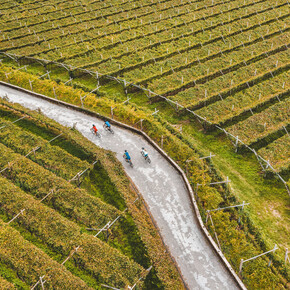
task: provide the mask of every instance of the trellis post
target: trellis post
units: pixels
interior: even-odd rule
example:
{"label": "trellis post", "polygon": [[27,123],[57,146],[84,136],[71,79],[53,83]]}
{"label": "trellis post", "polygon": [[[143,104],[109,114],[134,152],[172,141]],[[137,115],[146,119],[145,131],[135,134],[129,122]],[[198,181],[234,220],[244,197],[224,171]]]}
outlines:
{"label": "trellis post", "polygon": [[55,87],[53,87],[54,98],[55,97],[57,100],[56,90],[55,92]]}
{"label": "trellis post", "polygon": [[33,91],[32,82],[34,81],[29,80],[29,84],[30,84],[31,91]]}
{"label": "trellis post", "polygon": [[215,155],[210,152],[210,155],[208,156],[198,158],[201,159],[205,159],[209,158],[211,160],[212,157],[217,156]]}
{"label": "trellis post", "polygon": [[44,277],[40,276],[40,282],[42,290],[44,290],[44,286],[45,280],[43,282],[43,278]]}
{"label": "trellis post", "polygon": [[152,116],[158,113],[160,111],[155,108],[155,111],[151,114]]}
{"label": "trellis post", "polygon": [[132,98],[127,97],[127,100],[123,101],[122,104],[125,104],[130,102],[128,101]]}
{"label": "trellis post", "polygon": [[[239,274],[243,273],[242,272],[242,268],[244,263],[251,260],[255,259],[259,257],[267,254],[271,252],[275,252],[278,248],[276,244],[275,244],[274,248],[271,250],[258,255],[251,258],[247,259],[246,260],[242,259],[241,260],[239,268]],[[269,267],[271,263],[269,263],[268,265]]]}
{"label": "trellis post", "polygon": [[116,107],[112,107],[111,105],[111,117],[113,120],[114,116],[113,112],[115,108]]}
{"label": "trellis post", "polygon": [[194,160],[187,159],[186,162],[186,174],[188,177],[188,163],[194,161]]}
{"label": "trellis post", "polygon": [[198,158],[202,160],[203,159],[208,159],[208,157],[210,161],[209,162],[209,166],[210,164],[209,169],[210,173],[211,171],[211,166],[212,162],[211,164],[211,158],[217,155],[213,154],[210,152],[210,155],[208,156]]}
{"label": "trellis post", "polygon": [[24,209],[23,208],[20,212],[9,221],[6,223],[9,224],[13,221],[21,214],[24,214],[22,213],[26,210]]}
{"label": "trellis post", "polygon": [[286,248],[285,255],[285,265],[287,263],[287,259],[289,263],[290,261],[290,260],[288,256],[288,248]]}
{"label": "trellis post", "polygon": [[236,153],[238,150],[238,146],[239,138],[240,137],[236,136],[235,150]]}
{"label": "trellis post", "polygon": [[62,265],[64,265],[75,253],[79,250],[80,246],[77,246],[73,251],[61,264]]}
{"label": "trellis post", "polygon": [[65,85],[71,82],[73,80],[70,76],[69,80],[64,83]]}

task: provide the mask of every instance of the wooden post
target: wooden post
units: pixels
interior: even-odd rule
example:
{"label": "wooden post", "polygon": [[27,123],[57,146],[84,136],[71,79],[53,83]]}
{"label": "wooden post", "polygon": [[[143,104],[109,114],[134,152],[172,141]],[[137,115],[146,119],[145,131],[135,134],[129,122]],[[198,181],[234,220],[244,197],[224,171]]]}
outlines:
{"label": "wooden post", "polygon": [[30,84],[31,91],[33,91],[32,82],[34,81],[29,80],[29,84]]}
{"label": "wooden post", "polygon": [[287,258],[289,261],[288,252],[288,248],[286,248],[285,255],[285,265],[287,262]]}
{"label": "wooden post", "polygon": [[78,172],[77,179],[78,183],[78,187],[80,187],[80,176]]}
{"label": "wooden post", "polygon": [[44,285],[45,281],[43,281],[43,277],[40,277],[40,281],[42,290],[44,290]]}
{"label": "wooden post", "polygon": [[242,267],[243,265],[244,259],[241,259],[239,269],[239,273],[240,275],[242,271]]}
{"label": "wooden post", "polygon": [[53,87],[54,98],[55,97],[57,100],[57,96],[55,91],[55,87]]}
{"label": "wooden post", "polygon": [[235,147],[236,147],[235,152],[239,151],[238,150],[238,146],[239,138],[240,137],[236,136],[236,140]]}
{"label": "wooden post", "polygon": [[206,224],[207,226],[209,215],[209,210],[207,210],[206,213]]}
{"label": "wooden post", "polygon": [[113,111],[115,107],[112,107],[111,105],[111,117],[113,120],[114,116]]}

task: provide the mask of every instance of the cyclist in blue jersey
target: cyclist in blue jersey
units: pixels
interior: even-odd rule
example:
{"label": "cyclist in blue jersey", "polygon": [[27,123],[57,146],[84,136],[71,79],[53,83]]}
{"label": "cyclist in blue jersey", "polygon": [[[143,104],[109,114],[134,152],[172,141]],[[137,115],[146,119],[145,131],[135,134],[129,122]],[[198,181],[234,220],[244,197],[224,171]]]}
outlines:
{"label": "cyclist in blue jersey", "polygon": [[110,128],[111,126],[111,124],[107,121],[106,120],[103,126],[105,128]]}
{"label": "cyclist in blue jersey", "polygon": [[114,134],[114,132],[110,123],[108,122],[110,121],[105,121],[103,126],[105,130],[113,134]]}
{"label": "cyclist in blue jersey", "polygon": [[130,161],[131,159],[131,158],[128,152],[127,151],[126,149],[123,156],[126,160],[126,161]]}

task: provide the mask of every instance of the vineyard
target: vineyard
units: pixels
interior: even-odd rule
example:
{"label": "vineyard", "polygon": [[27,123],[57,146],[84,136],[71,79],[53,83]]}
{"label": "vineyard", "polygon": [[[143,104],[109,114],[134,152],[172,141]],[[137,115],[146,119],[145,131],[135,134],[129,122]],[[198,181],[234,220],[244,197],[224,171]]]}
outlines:
{"label": "vineyard", "polygon": [[[100,1],[79,1],[68,3],[64,1],[49,1],[43,6],[34,2],[21,5],[9,5],[3,2],[1,8],[2,15],[0,26],[2,37],[0,48],[2,52],[59,62],[69,66],[72,74],[80,68],[120,78],[145,88],[152,99],[159,99],[158,96],[164,96],[184,108],[194,112],[214,124],[225,127],[232,126],[228,131],[250,145],[249,141],[255,135],[259,140],[253,140],[254,146],[272,164],[278,164],[277,157],[267,154],[261,149],[282,136],[288,136],[289,110],[284,108],[285,113],[276,118],[283,120],[271,124],[272,118],[264,122],[261,115],[251,117],[248,121],[244,121],[249,115],[267,108],[273,117],[277,111],[275,102],[285,100],[286,107],[289,94],[289,54],[288,50],[289,38],[289,5],[287,0],[267,1],[237,0],[233,1],[153,1],[115,1],[108,3]],[[285,164],[289,164],[288,141],[286,137],[279,140],[279,148],[287,153],[284,157],[283,167],[276,167],[277,172],[290,172]],[[247,131],[247,122],[255,122],[256,126],[251,131]],[[238,125],[231,126],[242,121],[240,130]]]}
{"label": "vineyard", "polygon": [[[111,154],[84,141],[80,135],[49,120],[36,112],[24,113],[22,108],[11,104],[3,100],[0,105],[0,147],[1,153],[0,164],[1,168],[0,229],[0,273],[5,281],[23,289],[31,288],[42,276],[50,288],[65,288],[68,282],[75,289],[98,288],[102,283],[115,287],[123,287],[134,284],[140,277],[146,279],[144,284],[158,287],[166,280],[165,284],[181,287],[177,272],[166,254],[161,254],[158,266],[146,277],[152,258],[146,249],[152,242],[161,248],[157,252],[163,248],[162,243],[155,234],[153,226],[140,201],[136,201],[136,194],[129,189],[127,200],[117,182],[113,183],[115,172],[108,173],[100,159],[107,158]],[[148,217],[138,221],[139,229],[133,220],[140,214]],[[108,222],[114,221],[118,217],[119,221],[107,228]],[[120,165],[115,165],[113,170],[117,171],[120,176]],[[111,163],[116,163],[112,154],[109,158]],[[130,208],[129,213],[123,212],[126,207]],[[92,178],[99,176],[98,183]],[[111,195],[111,202],[105,202]],[[157,274],[163,268],[164,274]],[[166,278],[169,271],[171,276]]]}
{"label": "vineyard", "polygon": [[[118,112],[120,120],[134,125],[159,110],[157,120],[166,127],[176,124],[170,130],[187,146],[197,151],[215,150],[227,158],[216,163],[218,170],[233,174],[238,180],[232,180],[235,197],[249,201],[255,209],[249,213],[251,224],[257,226],[261,232],[256,239],[268,249],[278,239],[283,245],[283,249],[289,247],[289,212],[288,214],[290,189],[290,143],[289,58],[289,0],[187,0],[114,0],[110,1],[86,0],[69,1],[49,0],[42,3],[30,0],[22,3],[2,1],[0,5],[0,51],[3,65],[0,79],[111,116]],[[8,112],[7,104],[2,104],[1,126],[5,126],[5,130],[0,130],[2,156],[0,161],[4,171],[3,187],[11,189],[10,197],[4,189],[2,204],[11,199],[11,205],[1,211],[2,223],[6,222],[25,206],[17,203],[24,202],[28,213],[28,205],[33,204],[31,216],[22,215],[12,223],[15,227],[12,232],[3,226],[3,234],[13,236],[16,248],[23,246],[21,239],[26,239],[31,251],[41,251],[46,260],[41,263],[56,263],[55,268],[81,241],[83,249],[106,252],[108,245],[117,250],[108,254],[101,277],[85,251],[75,253],[61,273],[67,275],[81,287],[83,282],[94,288],[100,282],[111,285],[109,277],[114,276],[114,285],[118,287],[129,285],[149,267],[149,262],[145,265],[134,259],[133,250],[117,241],[94,240],[84,228],[104,224],[121,213],[124,208],[90,196],[89,187],[76,189],[73,179],[76,173],[89,167],[92,172],[99,164],[92,165],[91,149],[77,144],[71,150],[63,135],[48,143],[61,132],[48,129],[40,134],[39,126],[29,125],[30,131],[16,131],[18,126],[26,127],[24,119],[12,125],[13,120],[22,116],[19,108]],[[147,124],[149,133],[180,163],[182,158],[176,155],[170,144],[171,137],[164,137]],[[226,256],[237,264],[237,254],[223,235],[221,225],[216,227],[226,248]],[[118,272],[118,267],[111,273],[109,259],[117,259],[128,264],[128,273]],[[23,273],[23,279],[15,278],[16,283],[30,285],[37,282],[43,271],[39,271],[32,281],[26,279],[32,275]],[[215,198],[210,191],[201,196],[203,206],[210,206]],[[47,221],[51,211],[56,221],[69,229],[58,232],[57,227]],[[156,284],[166,281],[161,269],[154,269],[158,278],[148,275]],[[249,273],[244,282],[256,289],[261,287]],[[228,143],[239,161],[235,161],[222,150]],[[32,216],[50,224],[50,228],[39,228]],[[62,189],[41,203],[37,204],[51,190]],[[239,225],[249,237],[250,226]],[[31,184],[25,180],[28,174],[34,175]],[[84,200],[82,207],[76,202],[81,195]],[[48,231],[53,232],[55,240],[44,234]],[[49,212],[44,217],[38,213],[40,209]],[[75,260],[81,262],[82,270],[76,267]],[[62,277],[52,283],[65,283]],[[202,182],[195,176],[194,186]],[[117,229],[118,234],[125,235],[125,230]],[[72,244],[61,243],[69,237]],[[46,182],[42,183],[39,176],[46,176]],[[131,109],[123,108],[130,100]],[[189,153],[183,162],[192,159]],[[16,261],[7,271],[16,267]],[[287,270],[282,270],[287,280]],[[273,223],[277,228],[274,236]],[[47,269],[41,264],[38,269]],[[213,204],[218,205],[219,197]],[[245,181],[249,176],[253,181]]]}

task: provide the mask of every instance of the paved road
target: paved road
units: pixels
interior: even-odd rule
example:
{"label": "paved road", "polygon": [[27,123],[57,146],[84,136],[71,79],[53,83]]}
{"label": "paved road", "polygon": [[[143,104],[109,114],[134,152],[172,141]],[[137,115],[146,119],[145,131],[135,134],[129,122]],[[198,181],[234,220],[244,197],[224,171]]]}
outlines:
{"label": "paved road", "polygon": [[[152,214],[160,230],[161,234],[171,253],[178,265],[184,278],[190,289],[237,289],[235,281],[223,265],[219,258],[209,244],[199,227],[184,183],[177,171],[148,143],[142,137],[124,129],[114,127],[115,134],[112,135],[102,129],[102,121],[80,112],[39,99],[28,94],[17,91],[0,85],[0,96],[7,95],[11,101],[19,103],[25,107],[33,109],[40,108],[44,114],[62,124],[71,127],[77,122],[76,128],[87,138],[99,146],[117,153],[117,157],[124,165],[126,171],[138,188],[143,197],[147,203]],[[122,156],[125,149],[129,150],[134,166],[133,170],[123,159]],[[152,161],[150,165],[145,162],[140,153],[141,147],[145,147],[148,151]],[[100,139],[94,136],[89,130],[93,123],[100,129],[102,138]]]}

